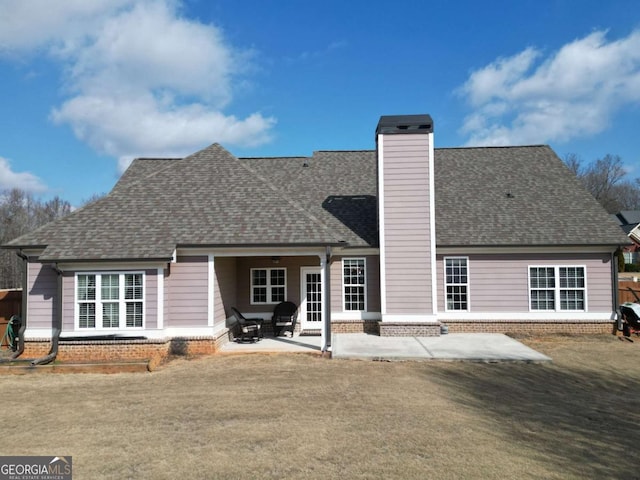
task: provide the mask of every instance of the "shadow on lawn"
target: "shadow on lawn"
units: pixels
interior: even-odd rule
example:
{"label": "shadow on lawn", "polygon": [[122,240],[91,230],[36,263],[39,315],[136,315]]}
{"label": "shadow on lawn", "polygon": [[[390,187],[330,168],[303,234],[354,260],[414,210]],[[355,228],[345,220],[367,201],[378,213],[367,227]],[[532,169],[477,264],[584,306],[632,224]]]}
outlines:
{"label": "shadow on lawn", "polygon": [[477,412],[481,428],[489,429],[496,435],[505,437],[522,451],[522,455],[545,463],[556,472],[588,478],[640,478],[638,463],[638,450],[640,446],[640,381],[636,374],[632,378],[625,376],[624,371],[612,372],[561,368],[555,365],[511,364],[498,365],[492,364],[463,369],[446,368],[429,371],[429,379],[449,388],[454,401]]}

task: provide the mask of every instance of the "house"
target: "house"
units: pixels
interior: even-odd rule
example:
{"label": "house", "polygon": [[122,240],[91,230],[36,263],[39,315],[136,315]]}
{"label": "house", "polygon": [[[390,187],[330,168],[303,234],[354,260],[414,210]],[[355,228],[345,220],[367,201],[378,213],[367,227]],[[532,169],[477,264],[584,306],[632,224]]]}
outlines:
{"label": "house", "polygon": [[452,332],[610,332],[616,315],[616,249],[628,242],[617,225],[582,186],[547,145],[435,149],[433,122],[429,115],[382,116],[376,128],[375,151],[316,151],[311,157],[237,158],[217,143],[182,159],[136,159],[105,198],[7,244],[24,259],[25,355],[44,355],[49,349],[65,358],[132,358],[170,351],[212,352],[229,338],[228,318],[232,306],[253,317],[269,319],[276,304],[287,299],[299,305],[299,329],[322,335],[323,350],[330,349],[331,332],[368,332],[383,335],[439,335],[443,324]]}
{"label": "house", "polygon": [[636,210],[628,210],[626,211],[621,211],[611,216],[618,222],[618,223],[623,231],[627,236],[631,243],[623,248],[623,255],[626,264],[636,264],[640,258],[640,211]]}

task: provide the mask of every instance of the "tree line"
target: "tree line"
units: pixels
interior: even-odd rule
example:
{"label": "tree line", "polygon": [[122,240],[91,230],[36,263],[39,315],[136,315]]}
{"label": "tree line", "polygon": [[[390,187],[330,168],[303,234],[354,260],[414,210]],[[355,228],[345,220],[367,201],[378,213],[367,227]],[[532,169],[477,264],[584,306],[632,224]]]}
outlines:
{"label": "tree line", "polygon": [[[45,224],[69,214],[72,210],[71,204],[57,196],[47,201],[38,200],[32,195],[22,190],[16,188],[0,192],[0,244],[4,244]],[[17,256],[15,251],[2,249],[0,253],[0,288],[17,288],[21,287],[22,260]]]}
{"label": "tree line", "polygon": [[608,154],[589,163],[585,163],[575,154],[567,154],[564,159],[566,165],[574,173],[584,186],[594,197],[611,215],[624,210],[640,210],[640,179],[631,180],[620,156]]}

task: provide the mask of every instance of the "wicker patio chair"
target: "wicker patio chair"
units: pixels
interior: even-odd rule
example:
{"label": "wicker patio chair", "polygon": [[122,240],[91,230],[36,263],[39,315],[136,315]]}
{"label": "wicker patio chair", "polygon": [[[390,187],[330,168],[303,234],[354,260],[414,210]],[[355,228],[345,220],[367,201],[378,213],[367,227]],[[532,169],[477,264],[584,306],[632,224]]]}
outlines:
{"label": "wicker patio chair", "polygon": [[287,301],[279,303],[275,308],[272,319],[272,321],[274,336],[281,336],[285,331],[290,331],[292,337],[295,328],[297,317],[297,311],[298,307],[292,302]]}
{"label": "wicker patio chair", "polygon": [[259,318],[247,318],[243,316],[241,312],[234,307],[231,308],[236,321],[236,331],[238,335],[238,339],[242,341],[248,340],[259,341],[263,336],[262,325],[263,327],[263,319]]}

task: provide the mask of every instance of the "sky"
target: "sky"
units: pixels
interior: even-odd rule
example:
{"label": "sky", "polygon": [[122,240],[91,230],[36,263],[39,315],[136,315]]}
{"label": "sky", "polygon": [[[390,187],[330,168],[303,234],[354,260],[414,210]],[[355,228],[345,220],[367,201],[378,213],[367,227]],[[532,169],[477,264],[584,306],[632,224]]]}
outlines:
{"label": "sky", "polygon": [[0,0],[0,189],[21,188],[44,200],[57,195],[76,207],[96,195],[107,194],[134,157],[169,158],[186,156],[216,142],[237,156],[308,156],[317,150],[375,149],[375,129],[380,115],[429,114],[433,117],[435,147],[549,144],[561,158],[574,153],[587,163],[608,154],[620,155],[631,179],[640,177],[640,3],[636,0],[516,0],[486,1],[271,0]]}

